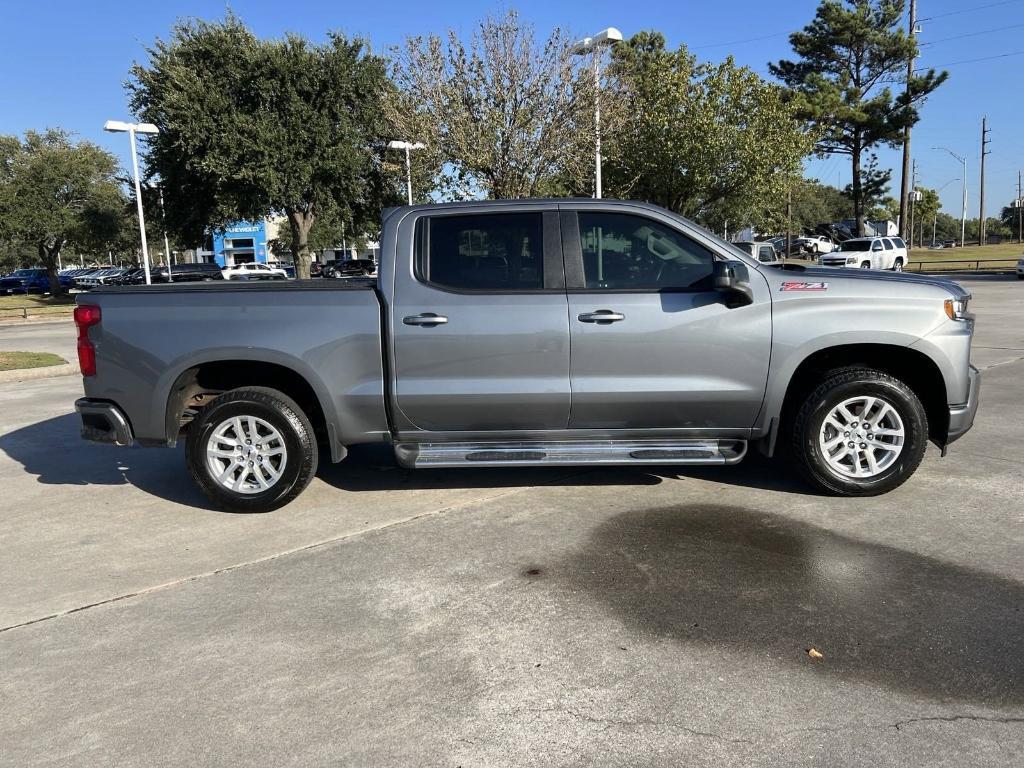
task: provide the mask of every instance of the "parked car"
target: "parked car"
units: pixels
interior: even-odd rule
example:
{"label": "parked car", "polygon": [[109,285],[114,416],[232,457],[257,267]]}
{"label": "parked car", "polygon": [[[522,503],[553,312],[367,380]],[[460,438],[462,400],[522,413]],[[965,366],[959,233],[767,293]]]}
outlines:
{"label": "parked car", "polygon": [[321,263],[313,261],[315,262],[311,262],[310,269],[310,274],[311,278],[316,278],[322,276],[322,272],[323,266]]}
{"label": "parked car", "polygon": [[37,293],[42,294],[50,291],[49,275],[46,269],[40,268],[25,268],[16,270],[0,279],[0,295]]}
{"label": "parked car", "polygon": [[105,268],[96,269],[79,277],[75,278],[75,286],[82,290],[90,290],[98,285],[111,284],[110,281],[116,281],[120,276],[129,271],[123,268],[110,266]]}
{"label": "parked car", "polygon": [[280,262],[275,261],[266,263],[272,268],[283,270],[289,279],[295,279],[296,275],[296,269],[294,264],[290,262]]}
{"label": "parked car", "polygon": [[[354,444],[388,443],[401,465],[413,468],[554,465],[735,465],[752,444],[771,457],[781,437],[810,484],[833,495],[868,496],[892,490],[913,475],[930,440],[944,449],[972,426],[978,405],[980,374],[969,362],[974,323],[967,290],[936,276],[765,265],[670,211],[639,202],[581,199],[484,201],[389,208],[382,222],[380,280],[224,284],[217,292],[175,285],[140,298],[138,288],[102,287],[80,299],[75,312],[85,396],[76,403],[85,439],[124,445],[174,446],[182,440],[191,476],[208,496],[226,510],[268,511],[295,499],[316,473],[319,445],[338,463]],[[172,321],[174,333],[152,333]]]}
{"label": "parked car", "polygon": [[900,237],[866,237],[847,240],[839,244],[837,250],[820,258],[819,263],[826,267],[848,267],[883,270],[902,272],[908,260],[906,243]]}
{"label": "parked car", "polygon": [[1016,267],[1016,274],[1018,280],[1024,280],[1024,257],[1021,257],[1018,261]]}
{"label": "parked car", "polygon": [[804,235],[799,237],[795,238],[794,243],[802,252],[816,254],[831,253],[836,247],[832,240],[828,237],[817,235]]}
{"label": "parked car", "polygon": [[942,244],[945,248],[953,248],[958,247],[958,241],[954,239],[944,240]]}
{"label": "parked car", "polygon": [[223,277],[228,280],[284,280],[288,278],[287,274],[283,269],[271,266],[266,263],[243,263],[230,267],[225,267],[222,271]]}
{"label": "parked car", "polygon": [[370,276],[376,274],[377,264],[371,260],[367,259],[353,259],[349,260],[341,260],[330,262],[324,266],[323,277],[328,278],[336,278]]}
{"label": "parked car", "polygon": [[760,262],[766,264],[775,264],[783,262],[781,257],[771,242],[740,241],[733,244],[754,257]]}
{"label": "parked car", "polygon": [[[166,265],[151,268],[151,283],[168,283],[205,282],[225,279],[221,268],[217,263],[199,262],[197,263],[180,263],[171,265],[170,271]],[[139,283],[145,283],[144,272],[135,278]]]}

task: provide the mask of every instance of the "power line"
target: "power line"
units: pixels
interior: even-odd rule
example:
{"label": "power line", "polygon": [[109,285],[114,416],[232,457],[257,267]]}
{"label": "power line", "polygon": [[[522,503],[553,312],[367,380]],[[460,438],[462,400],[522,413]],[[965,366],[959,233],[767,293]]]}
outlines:
{"label": "power line", "polygon": [[690,50],[699,50],[703,49],[724,47],[752,42],[756,42],[783,36],[787,36],[792,33],[792,29],[787,31],[774,33],[757,37],[720,43],[695,46],[690,47]]}
{"label": "power line", "polygon": [[918,19],[919,22],[926,21],[974,11],[1021,2],[1021,0],[1003,0],[1000,2],[996,2],[957,10]]}
{"label": "power line", "polygon": [[976,36],[993,33],[1016,28],[1024,27],[1024,24],[1015,24],[1007,26],[963,34],[920,43],[918,47],[923,47],[940,43]]}
{"label": "power line", "polygon": [[991,60],[1021,55],[1024,55],[1024,50],[1011,52],[984,57],[957,61],[940,64],[931,65],[925,68],[917,68],[913,71],[919,72],[928,69],[932,69],[952,66],[962,64],[966,64]]}

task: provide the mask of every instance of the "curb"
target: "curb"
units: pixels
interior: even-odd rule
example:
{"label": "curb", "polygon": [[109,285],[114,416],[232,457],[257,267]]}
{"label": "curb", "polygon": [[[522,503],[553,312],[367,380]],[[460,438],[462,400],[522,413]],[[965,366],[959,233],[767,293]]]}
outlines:
{"label": "curb", "polygon": [[72,363],[66,363],[62,365],[47,366],[36,368],[0,371],[0,383],[15,382],[67,376],[79,373],[79,365]]}

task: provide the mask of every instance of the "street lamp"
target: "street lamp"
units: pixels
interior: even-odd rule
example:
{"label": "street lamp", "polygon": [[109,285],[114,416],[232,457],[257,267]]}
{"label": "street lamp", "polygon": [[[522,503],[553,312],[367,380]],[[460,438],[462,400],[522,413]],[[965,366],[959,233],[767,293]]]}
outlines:
{"label": "street lamp", "polygon": [[962,163],[963,167],[962,186],[962,221],[960,247],[964,247],[965,238],[967,203],[967,161],[965,156],[961,156],[952,150],[945,147],[933,147],[932,150],[938,150],[945,151]]}
{"label": "street lamp", "polygon": [[125,132],[129,133],[135,191],[139,221],[145,280],[147,285],[151,284],[150,268],[144,220],[136,145],[136,133],[151,135],[159,133],[158,127],[150,123],[131,123],[113,120],[108,120],[104,125],[104,130],[110,132]]}
{"label": "street lamp", "polygon": [[413,200],[411,178],[411,166],[410,151],[424,149],[425,145],[420,142],[413,143],[401,140],[392,140],[387,145],[389,149],[405,150],[405,158],[407,181],[407,186],[408,204],[412,206]]}
{"label": "street lamp", "polygon": [[595,199],[602,199],[602,170],[601,147],[600,118],[600,50],[602,46],[610,46],[623,39],[622,33],[614,27],[610,27],[590,37],[584,38],[573,45],[571,49],[572,54],[583,55],[593,52],[593,65],[595,92],[595,136],[596,140],[595,173]]}

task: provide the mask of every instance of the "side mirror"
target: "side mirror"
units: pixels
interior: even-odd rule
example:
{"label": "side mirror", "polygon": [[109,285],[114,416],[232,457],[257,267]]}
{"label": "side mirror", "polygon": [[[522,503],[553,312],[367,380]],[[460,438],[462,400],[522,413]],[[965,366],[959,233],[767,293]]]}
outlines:
{"label": "side mirror", "polygon": [[715,261],[713,265],[713,283],[715,290],[725,295],[727,299],[727,305],[731,307],[749,305],[753,300],[753,294],[749,284],[749,273],[745,264],[739,261]]}
{"label": "side mirror", "polygon": [[874,252],[881,251],[883,250],[883,246],[880,244],[877,244],[873,245],[871,250]]}

